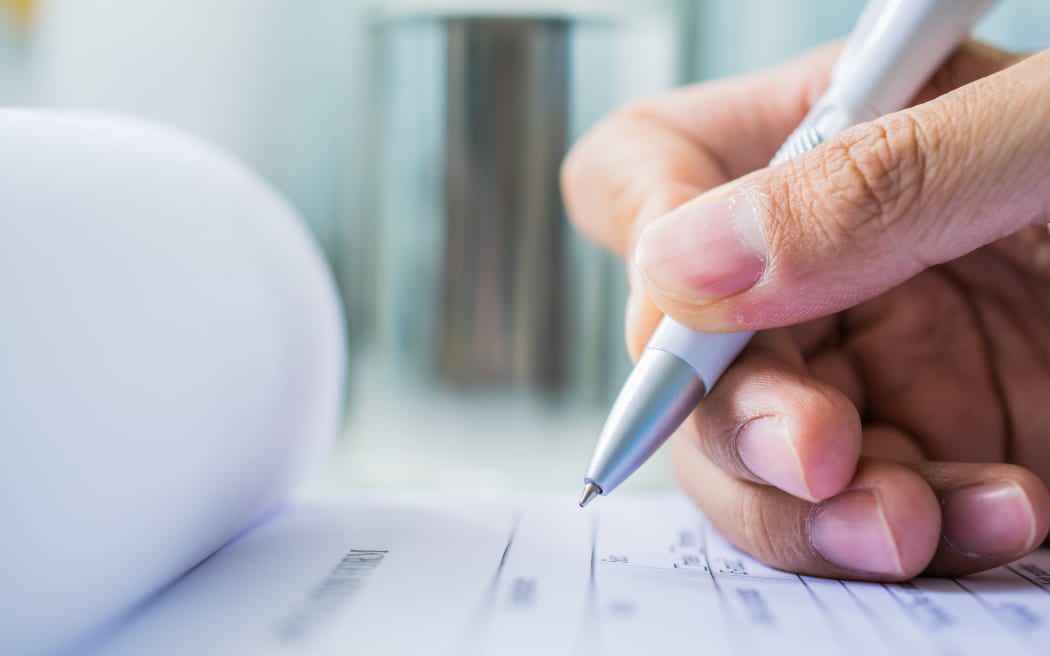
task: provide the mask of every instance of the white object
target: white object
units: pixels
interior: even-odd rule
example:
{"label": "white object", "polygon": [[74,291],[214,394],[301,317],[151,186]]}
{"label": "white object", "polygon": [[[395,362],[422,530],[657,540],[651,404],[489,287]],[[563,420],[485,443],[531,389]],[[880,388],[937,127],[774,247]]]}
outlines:
{"label": "white object", "polygon": [[515,656],[578,654],[639,656],[648,654],[907,655],[1044,653],[1050,637],[1050,604],[1038,573],[1050,570],[1050,550],[1036,552],[1007,567],[959,579],[919,579],[903,584],[877,584],[805,577],[769,568],[731,547],[684,496],[664,494],[642,497],[628,495],[582,514],[567,496],[473,500],[433,497],[346,503],[301,502],[216,554],[88,652],[91,656],[327,655],[366,654],[370,656],[452,654]]}
{"label": "white object", "polygon": [[104,115],[0,110],[0,409],[0,653],[33,654],[61,648],[158,591],[274,507],[325,452],[340,421],[345,360],[341,316],[332,281],[314,244],[289,206],[244,168],[206,144],[157,125]]}

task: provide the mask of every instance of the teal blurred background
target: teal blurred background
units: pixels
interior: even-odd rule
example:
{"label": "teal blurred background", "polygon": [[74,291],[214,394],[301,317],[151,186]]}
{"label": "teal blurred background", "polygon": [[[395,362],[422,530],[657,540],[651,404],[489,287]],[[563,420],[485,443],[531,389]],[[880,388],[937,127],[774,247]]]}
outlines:
{"label": "teal blurred background", "polygon": [[[77,107],[123,111],[176,124],[231,151],[286,194],[304,217],[328,258],[346,301],[351,336],[351,375],[346,433],[325,484],[340,486],[574,487],[608,403],[627,370],[620,318],[624,293],[619,264],[558,227],[543,233],[563,256],[516,272],[505,282],[537,306],[490,330],[484,311],[471,307],[472,331],[457,349],[492,343],[507,359],[480,367],[445,366],[426,317],[443,311],[428,289],[405,292],[396,282],[409,250],[421,286],[443,271],[440,260],[451,251],[416,247],[456,239],[445,207],[436,219],[418,219],[445,201],[449,168],[457,161],[449,127],[459,119],[469,130],[500,97],[481,94],[487,74],[524,99],[543,94],[560,126],[532,125],[516,150],[497,153],[524,166],[533,183],[512,185],[515,194],[554,201],[522,220],[554,227],[564,222],[557,205],[556,162],[570,142],[618,104],[680,84],[736,74],[771,65],[816,44],[846,35],[863,3],[856,0],[768,0],[489,2],[302,0],[0,0],[0,102],[7,106]],[[1050,46],[1050,4],[1042,0],[1003,0],[978,27],[977,36],[1008,49],[1033,50]],[[519,47],[518,69],[488,70],[471,58],[471,48],[504,48]],[[656,463],[630,484],[660,487],[668,482],[665,467]],[[451,101],[457,65],[473,76],[459,105]],[[563,284],[535,282],[556,261]],[[483,293],[485,268],[462,274]],[[493,136],[478,133],[471,148],[488,148]],[[451,23],[450,19],[501,18],[498,22]],[[529,323],[549,307],[559,308],[548,320]],[[541,370],[529,365],[543,355],[554,359]],[[451,119],[447,113],[462,105],[472,113]],[[468,186],[465,195],[488,193],[484,185]],[[506,247],[481,243],[480,254]],[[410,343],[389,338],[404,333]]]}

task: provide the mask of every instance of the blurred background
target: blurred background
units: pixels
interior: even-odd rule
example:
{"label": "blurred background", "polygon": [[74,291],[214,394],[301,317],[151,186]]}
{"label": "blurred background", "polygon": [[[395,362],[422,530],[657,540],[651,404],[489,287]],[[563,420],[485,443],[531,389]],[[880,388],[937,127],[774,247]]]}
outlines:
{"label": "blurred background", "polygon": [[[848,32],[863,3],[859,0],[560,0],[451,2],[431,0],[0,0],[0,104],[114,110],[176,124],[231,151],[287,195],[309,224],[341,287],[349,325],[350,367],[346,427],[322,487],[519,489],[576,488],[606,410],[628,370],[622,336],[623,274],[620,264],[574,235],[565,220],[557,185],[558,164],[571,143],[606,112],[625,102],[672,86],[759,69]],[[1003,0],[979,26],[977,36],[1006,48],[1033,50],[1050,46],[1050,4],[1044,0]],[[637,488],[669,485],[665,453],[627,484]]]}

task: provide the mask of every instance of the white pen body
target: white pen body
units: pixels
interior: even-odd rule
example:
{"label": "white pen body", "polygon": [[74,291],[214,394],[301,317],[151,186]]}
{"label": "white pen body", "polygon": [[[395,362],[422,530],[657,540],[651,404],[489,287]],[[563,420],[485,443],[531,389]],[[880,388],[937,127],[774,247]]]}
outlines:
{"label": "white pen body", "polygon": [[692,368],[707,390],[711,388],[746,345],[753,335],[753,331],[726,333],[703,333],[688,328],[668,317],[664,317],[647,345],[647,349],[658,349],[677,356]]}

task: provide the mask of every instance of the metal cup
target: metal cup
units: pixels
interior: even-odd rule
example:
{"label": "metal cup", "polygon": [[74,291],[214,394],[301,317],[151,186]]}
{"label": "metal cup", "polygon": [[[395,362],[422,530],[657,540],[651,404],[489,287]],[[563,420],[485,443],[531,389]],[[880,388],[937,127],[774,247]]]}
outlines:
{"label": "metal cup", "polygon": [[371,139],[372,174],[366,220],[360,227],[358,257],[366,261],[371,283],[357,319],[364,342],[357,350],[400,382],[457,389],[523,391],[556,398],[583,396],[604,401],[626,368],[620,314],[624,296],[621,265],[580,240],[566,221],[559,192],[558,170],[571,141],[574,91],[570,86],[574,44],[580,37],[579,25],[569,17],[505,17],[433,15],[397,18],[376,23],[373,33]]}

